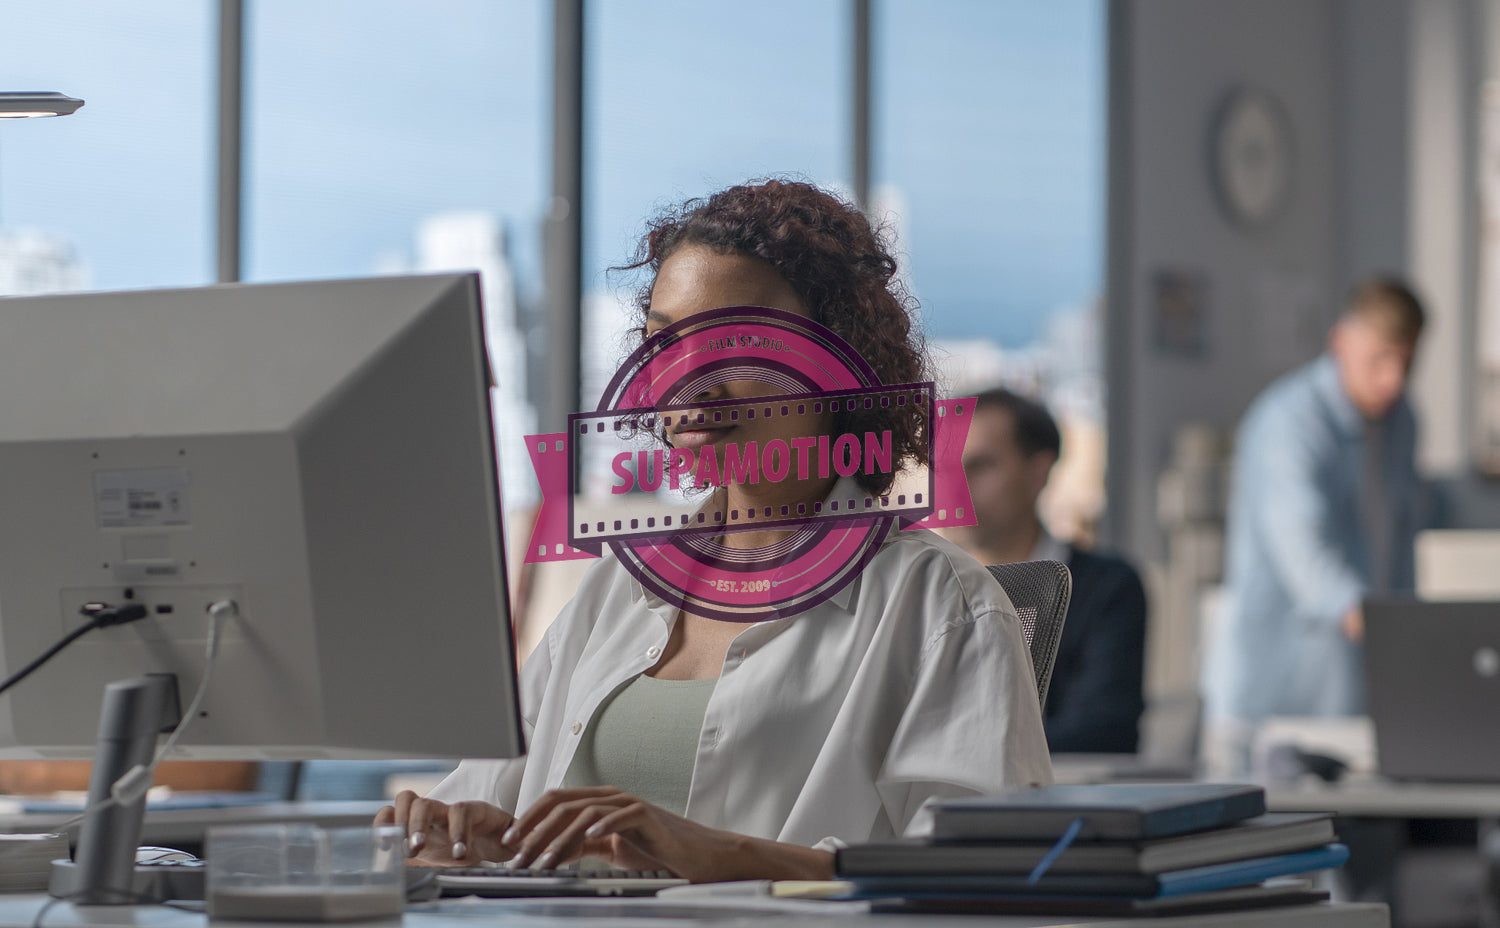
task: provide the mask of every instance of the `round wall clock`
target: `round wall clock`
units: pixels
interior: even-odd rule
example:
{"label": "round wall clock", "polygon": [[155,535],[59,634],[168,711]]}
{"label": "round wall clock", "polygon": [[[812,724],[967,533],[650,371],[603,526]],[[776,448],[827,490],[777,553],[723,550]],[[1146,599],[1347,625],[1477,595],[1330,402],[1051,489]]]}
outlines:
{"label": "round wall clock", "polygon": [[1223,209],[1233,222],[1250,227],[1262,227],[1280,214],[1290,198],[1294,156],[1291,124],[1278,100],[1268,92],[1257,88],[1243,87],[1231,92],[1220,107],[1213,126],[1210,149],[1210,172]]}

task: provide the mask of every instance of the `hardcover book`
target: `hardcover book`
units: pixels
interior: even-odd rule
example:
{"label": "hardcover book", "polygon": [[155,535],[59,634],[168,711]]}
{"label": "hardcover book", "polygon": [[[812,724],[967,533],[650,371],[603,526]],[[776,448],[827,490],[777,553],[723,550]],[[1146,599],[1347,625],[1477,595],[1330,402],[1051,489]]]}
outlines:
{"label": "hardcover book", "polygon": [[[1336,840],[1330,815],[1311,813],[1269,813],[1226,828],[1142,841],[1074,842],[1049,866],[1048,873],[1107,873],[1154,874],[1190,867],[1294,852],[1323,846]],[[929,839],[915,838],[855,845],[838,850],[835,867],[840,876],[1030,873],[1052,849],[1056,841],[1027,841],[940,843]]]}
{"label": "hardcover book", "polygon": [[1023,874],[894,875],[850,878],[856,897],[1006,897],[1021,896],[1108,899],[1146,899],[1188,895],[1252,885],[1277,877],[1297,875],[1340,866],[1349,858],[1345,845],[1333,843],[1320,848],[1288,854],[1188,868],[1153,875],[1133,874],[1061,874],[1047,873],[1034,880]]}
{"label": "hardcover book", "polygon": [[1053,786],[941,801],[935,804],[933,837],[936,841],[1057,840],[1079,818],[1083,824],[1076,840],[1145,840],[1225,827],[1266,813],[1263,788],[1251,785],[1190,783],[1186,784],[1118,784]]}

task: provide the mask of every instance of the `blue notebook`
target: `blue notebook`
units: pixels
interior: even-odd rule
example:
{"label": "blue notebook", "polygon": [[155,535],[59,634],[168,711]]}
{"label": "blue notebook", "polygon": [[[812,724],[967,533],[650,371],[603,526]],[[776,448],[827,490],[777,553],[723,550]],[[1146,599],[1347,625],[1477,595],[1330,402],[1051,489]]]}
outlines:
{"label": "blue notebook", "polygon": [[1224,827],[1265,813],[1264,789],[1253,785],[1192,783],[1184,784],[1119,784],[1051,786],[935,802],[932,840],[939,842],[1034,840],[1057,840],[1077,818],[1084,822],[1077,840],[1144,840]]}
{"label": "blue notebook", "polygon": [[1333,843],[1314,850],[1184,869],[1153,875],[1129,874],[1045,874],[1034,883],[1020,874],[851,877],[856,898],[888,897],[931,898],[1045,897],[1059,899],[1084,897],[1094,899],[1141,899],[1174,897],[1256,884],[1268,879],[1336,868],[1348,861],[1348,850],[1343,844]]}

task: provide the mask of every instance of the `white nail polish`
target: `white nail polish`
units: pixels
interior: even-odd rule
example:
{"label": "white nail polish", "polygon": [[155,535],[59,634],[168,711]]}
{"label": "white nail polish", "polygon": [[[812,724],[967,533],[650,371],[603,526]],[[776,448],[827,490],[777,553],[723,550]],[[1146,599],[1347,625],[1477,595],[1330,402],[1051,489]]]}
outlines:
{"label": "white nail polish", "polygon": [[553,852],[548,851],[536,860],[533,865],[533,869],[544,870],[549,869],[557,857]]}
{"label": "white nail polish", "polygon": [[453,843],[451,854],[454,859],[461,859],[467,856],[467,846],[463,841]]}
{"label": "white nail polish", "polygon": [[518,829],[512,826],[502,837],[502,843],[508,845],[512,844],[518,836]]}
{"label": "white nail polish", "polygon": [[602,823],[596,823],[588,828],[585,835],[592,838],[596,838],[603,834],[604,829]]}
{"label": "white nail polish", "polygon": [[408,839],[408,843],[410,850],[414,852],[421,848],[425,840],[425,834],[421,832],[413,832]]}

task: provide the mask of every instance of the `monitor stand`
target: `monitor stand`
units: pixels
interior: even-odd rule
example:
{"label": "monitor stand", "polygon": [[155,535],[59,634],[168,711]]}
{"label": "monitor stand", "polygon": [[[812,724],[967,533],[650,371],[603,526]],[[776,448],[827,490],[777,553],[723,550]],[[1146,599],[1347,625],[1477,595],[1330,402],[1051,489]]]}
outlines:
{"label": "monitor stand", "polygon": [[98,807],[109,795],[114,782],[138,765],[151,765],[160,734],[176,727],[180,716],[177,682],[174,674],[153,674],[108,684],[104,693],[98,738],[91,774],[86,809],[74,861],[54,861],[49,894],[83,905],[134,904],[143,901],[137,887],[135,861],[146,804],[145,789],[134,800]]}

